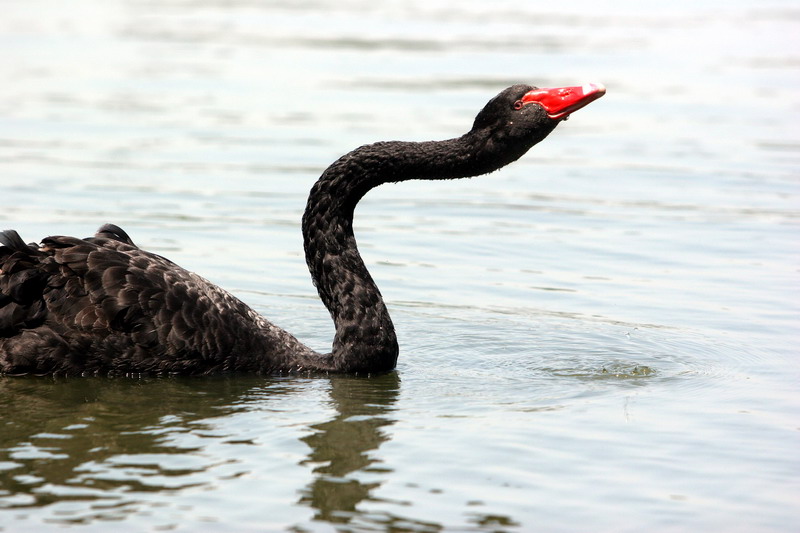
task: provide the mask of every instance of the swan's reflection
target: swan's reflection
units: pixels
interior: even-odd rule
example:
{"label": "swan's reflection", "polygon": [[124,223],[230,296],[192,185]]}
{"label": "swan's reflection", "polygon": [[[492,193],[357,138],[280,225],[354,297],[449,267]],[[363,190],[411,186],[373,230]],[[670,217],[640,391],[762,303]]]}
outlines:
{"label": "swan's reflection", "polygon": [[[309,448],[297,471],[312,471],[314,481],[300,489],[301,476],[266,481],[286,495],[301,493],[299,505],[310,509],[315,520],[337,523],[348,520],[373,489],[387,478],[389,471],[381,472],[375,452],[389,437],[385,429],[394,422],[392,414],[399,390],[399,379],[395,373],[368,379],[342,376],[327,378],[264,378],[249,376],[153,380],[0,378],[0,523],[14,515],[35,523],[90,524],[110,520],[135,520],[139,512],[149,513],[164,502],[189,511],[194,505],[192,490],[219,490],[225,477],[269,473],[287,450],[278,444],[285,433],[287,418]],[[295,409],[301,394],[319,408],[319,402],[329,403],[335,412],[329,420],[309,422],[305,429],[295,421],[309,418],[309,405]],[[355,473],[380,473],[382,481],[368,484],[349,476]],[[217,509],[218,519],[225,519],[227,496]],[[237,456],[241,450],[248,454],[246,460]],[[234,491],[241,490],[235,483],[227,487]],[[253,427],[243,425],[255,420]]]}
{"label": "swan's reflection", "polygon": [[[255,530],[266,508],[274,521],[303,531],[307,520],[340,527],[393,528],[438,532],[442,525],[408,518],[414,509],[394,506],[376,494],[395,474],[383,460],[380,447],[391,439],[400,387],[397,373],[374,377],[267,378],[252,376],[179,379],[45,379],[0,377],[0,531],[33,530],[44,524],[101,526],[111,520],[140,524],[145,519],[157,530],[196,524],[201,511],[206,519],[226,522],[236,530]],[[326,421],[315,415],[327,407],[334,412]],[[300,452],[302,459],[287,463],[286,456]],[[471,513],[477,525],[487,517]],[[298,507],[308,512],[299,519]]]}
{"label": "swan's reflection", "polygon": [[103,511],[95,511],[90,502],[115,501],[136,502],[138,495],[182,488],[198,483],[196,477],[205,474],[203,461],[186,461],[198,447],[176,444],[174,437],[205,427],[203,420],[234,413],[242,408],[233,402],[253,387],[253,381],[226,379],[192,380],[160,379],[146,380],[93,378],[89,379],[0,378],[0,509],[27,509],[31,515],[49,513],[48,507],[70,502],[86,502],[84,510],[75,505],[69,513],[59,513],[65,523],[86,523],[96,519],[109,519]]}
{"label": "swan's reflection", "polygon": [[342,376],[331,378],[330,397],[337,414],[329,421],[312,426],[314,433],[302,439],[311,449],[305,464],[313,465],[314,481],[303,492],[301,503],[311,506],[317,511],[315,519],[337,523],[348,522],[359,503],[369,498],[370,492],[381,484],[380,482],[366,483],[347,475],[357,472],[381,471],[376,465],[379,461],[372,452],[390,437],[384,429],[395,422],[392,413],[399,391],[399,378],[395,372],[386,375],[367,379]]}

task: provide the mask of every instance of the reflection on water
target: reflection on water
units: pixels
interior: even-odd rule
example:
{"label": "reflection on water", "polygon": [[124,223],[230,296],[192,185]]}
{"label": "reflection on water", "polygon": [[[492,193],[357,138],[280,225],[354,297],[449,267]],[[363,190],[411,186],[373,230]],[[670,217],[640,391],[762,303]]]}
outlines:
{"label": "reflection on water", "polygon": [[351,523],[356,514],[358,504],[370,498],[371,492],[381,485],[380,481],[365,482],[353,473],[379,474],[388,472],[370,453],[390,438],[385,428],[394,423],[393,413],[399,390],[400,383],[396,372],[372,379],[337,377],[331,378],[330,401],[337,413],[332,419],[312,426],[313,433],[302,438],[311,450],[303,464],[312,468],[314,480],[303,492],[300,502],[315,509],[314,519],[337,524]]}
{"label": "reflection on water", "polygon": [[138,493],[178,490],[204,483],[196,476],[204,470],[191,456],[196,447],[176,445],[170,438],[182,433],[205,429],[202,418],[220,416],[221,401],[245,392],[248,385],[222,380],[214,384],[221,397],[211,397],[188,381],[164,380],[157,382],[122,380],[104,380],[1,379],[0,384],[0,405],[5,414],[2,436],[3,471],[0,485],[4,490],[2,499],[3,507],[20,508],[38,507],[62,501],[109,501],[102,505],[92,505],[93,512],[61,513],[61,521],[78,523],[106,516],[117,516],[136,500],[132,496]]}
{"label": "reflection on water", "polygon": [[[139,381],[123,379],[61,380],[39,379],[0,379],[0,407],[5,414],[0,446],[0,509],[15,509],[19,518],[28,510],[53,506],[47,523],[84,524],[99,520],[118,520],[149,506],[156,515],[160,497],[168,494],[180,501],[180,494],[212,489],[221,479],[249,476],[247,458],[236,460],[236,453],[218,462],[213,450],[214,446],[255,447],[254,439],[223,431],[218,421],[273,403],[297,393],[293,380],[222,378],[206,380],[160,379]],[[331,419],[298,429],[308,450],[299,464],[312,472],[312,481],[300,491],[299,504],[314,509],[313,520],[345,525],[355,518],[360,503],[371,498],[372,490],[381,485],[380,477],[390,472],[371,454],[390,438],[385,428],[394,423],[393,412],[401,384],[396,372],[373,379],[338,377],[319,381],[327,384],[328,403],[332,408]],[[190,498],[182,507],[184,513],[203,513]],[[275,477],[271,483],[286,484],[291,480]],[[362,474],[377,480],[368,482],[361,479]],[[271,438],[269,433],[255,438]]]}
{"label": "reflection on water", "polygon": [[[71,525],[119,521],[133,515],[148,515],[150,526],[166,530],[202,517],[207,522],[216,522],[215,508],[204,508],[199,493],[218,489],[227,481],[249,477],[256,468],[248,452],[228,451],[221,457],[216,447],[258,448],[264,453],[271,453],[258,440],[281,442],[281,405],[303,390],[294,379],[276,379],[219,377],[207,379],[167,379],[137,380],[119,379],[64,380],[0,378],[0,406],[5,414],[0,446],[0,510],[13,511],[21,529],[25,527],[28,519],[41,514],[45,523]],[[434,520],[421,520],[404,516],[402,502],[386,502],[374,494],[393,473],[378,457],[378,449],[390,439],[401,382],[396,373],[373,378],[330,377],[317,379],[316,387],[324,385],[326,398],[321,401],[332,408],[329,419],[294,428],[299,441],[307,445],[293,478],[281,472],[260,482],[293,487],[310,471],[312,480],[300,491],[295,504],[311,509],[310,521],[342,526],[439,531],[443,526]],[[266,412],[259,434],[225,431],[225,424],[248,412]],[[480,512],[477,508],[470,513],[470,522],[491,528],[516,525],[508,515]],[[390,503],[395,511],[364,512],[364,503]],[[227,492],[219,509],[229,506],[243,495]],[[250,516],[240,523],[241,531],[256,527]],[[261,503],[272,510],[273,503],[267,494]],[[259,505],[259,494],[250,495],[250,505]],[[277,450],[274,464],[287,459]],[[166,506],[163,497],[168,497],[175,502]]]}

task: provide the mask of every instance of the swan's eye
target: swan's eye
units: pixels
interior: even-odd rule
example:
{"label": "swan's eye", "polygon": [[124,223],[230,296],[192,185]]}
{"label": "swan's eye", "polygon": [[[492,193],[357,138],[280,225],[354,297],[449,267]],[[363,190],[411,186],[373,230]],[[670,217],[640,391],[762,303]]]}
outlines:
{"label": "swan's eye", "polygon": [[519,110],[523,108],[524,104],[522,100],[518,100],[513,104],[513,108],[516,110]]}

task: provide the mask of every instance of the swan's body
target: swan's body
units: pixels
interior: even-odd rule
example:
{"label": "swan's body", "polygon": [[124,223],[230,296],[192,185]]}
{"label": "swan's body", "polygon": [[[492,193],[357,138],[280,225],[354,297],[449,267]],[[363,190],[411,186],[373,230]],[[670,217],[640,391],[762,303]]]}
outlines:
{"label": "swan's body", "polygon": [[26,245],[14,231],[0,232],[0,351],[0,373],[77,375],[159,373],[200,374],[233,371],[265,372],[318,371],[353,372],[381,372],[393,369],[399,352],[394,328],[381,295],[359,255],[352,229],[353,210],[365,193],[382,183],[416,179],[452,179],[489,173],[521,157],[529,148],[546,137],[566,116],[605,93],[601,85],[558,89],[538,89],[528,86],[511,86],[489,102],[476,119],[471,131],[456,139],[418,143],[384,142],[360,147],[332,164],[312,188],[302,223],[307,263],[322,301],[329,310],[337,328],[331,353],[317,353],[227,292],[160,256],[138,248],[121,228],[104,225],[93,238],[82,239],[59,236],[45,238],[40,245]]}

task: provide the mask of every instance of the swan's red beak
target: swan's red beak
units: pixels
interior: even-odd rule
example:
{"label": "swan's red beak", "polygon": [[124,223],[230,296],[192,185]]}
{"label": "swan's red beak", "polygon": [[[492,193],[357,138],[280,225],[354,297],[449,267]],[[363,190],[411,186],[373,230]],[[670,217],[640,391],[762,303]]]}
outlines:
{"label": "swan's red beak", "polygon": [[525,94],[522,99],[523,104],[537,103],[545,109],[551,119],[557,119],[564,118],[573,112],[585,106],[604,95],[607,89],[601,84],[588,84],[583,86],[556,88],[543,88],[535,89]]}

